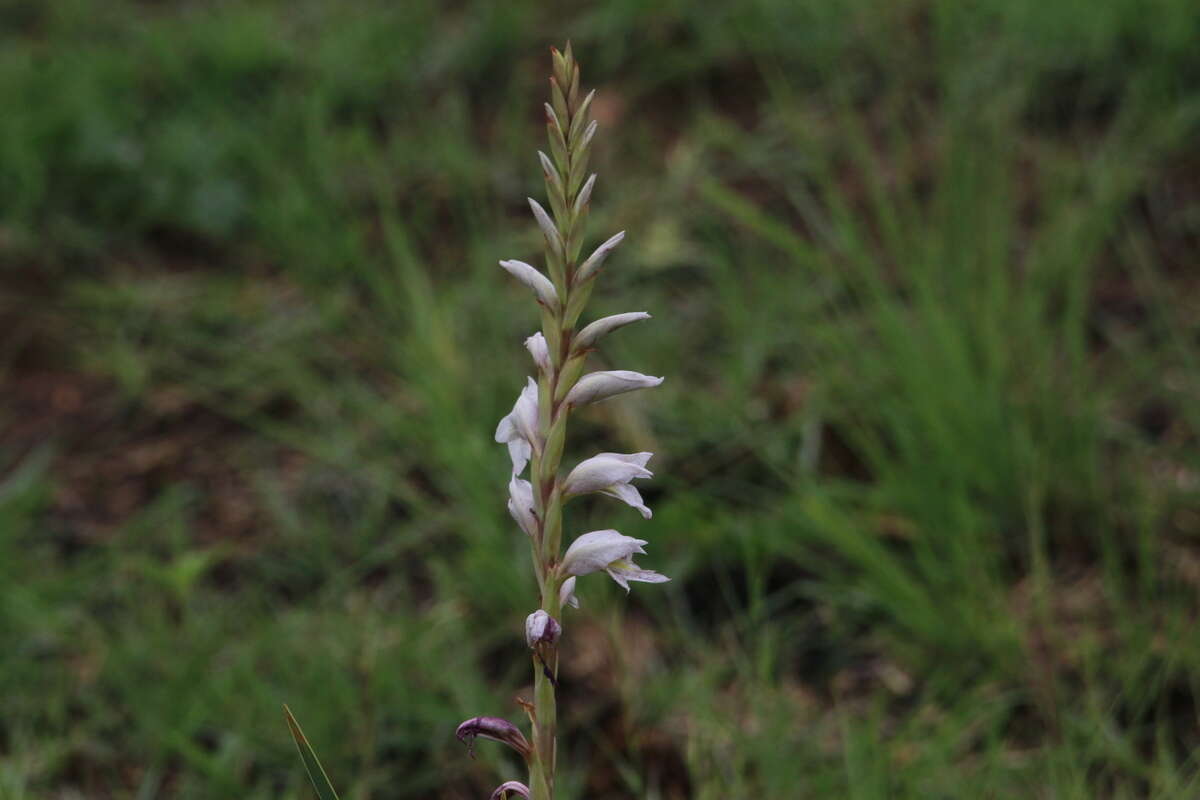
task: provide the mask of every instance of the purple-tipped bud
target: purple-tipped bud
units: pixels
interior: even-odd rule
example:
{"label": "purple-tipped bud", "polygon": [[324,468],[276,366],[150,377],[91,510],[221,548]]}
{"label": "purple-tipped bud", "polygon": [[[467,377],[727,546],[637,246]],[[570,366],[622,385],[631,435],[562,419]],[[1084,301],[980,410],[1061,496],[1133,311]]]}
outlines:
{"label": "purple-tipped bud", "polygon": [[508,781],[496,788],[489,800],[509,800],[509,798],[517,796],[525,798],[530,798],[530,791],[527,786],[517,781]]}
{"label": "purple-tipped bud", "polygon": [[492,717],[476,717],[467,720],[460,724],[456,731],[457,738],[467,746],[469,755],[473,758],[473,742],[476,737],[481,737],[507,744],[528,760],[532,752],[532,747],[518,728],[502,718]]}
{"label": "purple-tipped bud", "polygon": [[536,649],[540,645],[547,645],[552,646],[556,644],[561,634],[561,625],[544,610],[539,609],[528,616],[526,622],[526,638],[528,646],[532,649]]}

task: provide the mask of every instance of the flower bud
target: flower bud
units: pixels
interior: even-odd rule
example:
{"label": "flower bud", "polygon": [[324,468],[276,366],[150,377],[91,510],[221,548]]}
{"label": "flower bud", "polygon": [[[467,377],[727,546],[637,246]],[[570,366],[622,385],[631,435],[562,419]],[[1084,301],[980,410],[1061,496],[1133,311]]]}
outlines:
{"label": "flower bud", "polygon": [[650,318],[650,314],[643,312],[629,312],[601,318],[584,327],[575,337],[574,346],[576,350],[584,350],[590,348],[601,338],[614,330],[637,321]]}
{"label": "flower bud", "polygon": [[565,401],[573,407],[602,400],[615,395],[643,388],[648,388],[660,385],[664,379],[626,370],[616,370],[589,373],[581,378],[566,396]]}
{"label": "flower bud", "polygon": [[506,260],[498,262],[502,267],[524,284],[535,292],[539,302],[551,309],[557,309],[559,304],[557,293],[552,282],[533,266],[518,260]]}
{"label": "flower bud", "polygon": [[541,332],[537,332],[525,340],[525,346],[530,353],[536,365],[544,372],[549,372],[552,366],[548,346],[545,338]]}
{"label": "flower bud", "polygon": [[456,731],[457,738],[465,743],[468,749],[468,754],[473,758],[473,741],[477,736],[507,744],[528,759],[532,752],[531,746],[519,729],[504,719],[495,717],[476,717],[467,720],[460,724]]}
{"label": "flower bud", "polygon": [[556,644],[561,634],[561,625],[544,610],[539,609],[527,617],[525,629],[527,643],[530,649],[535,649],[540,645],[547,645],[552,646]]}
{"label": "flower bud", "polygon": [[584,207],[588,204],[596,179],[596,175],[594,172],[587,180],[579,192],[574,202],[573,208],[573,212],[577,217]]}
{"label": "flower bud", "polygon": [[621,231],[602,243],[583,263],[576,272],[574,279],[577,285],[587,280],[598,271],[607,257],[623,240],[626,232]]}
{"label": "flower bud", "polygon": [[510,496],[507,506],[510,514],[524,532],[531,537],[536,537],[538,529],[538,520],[534,510],[535,503],[531,483],[514,475],[509,484]]}
{"label": "flower bud", "polygon": [[527,198],[528,203],[543,234],[554,252],[561,258],[564,251],[564,246],[561,234],[543,207],[532,198]]}

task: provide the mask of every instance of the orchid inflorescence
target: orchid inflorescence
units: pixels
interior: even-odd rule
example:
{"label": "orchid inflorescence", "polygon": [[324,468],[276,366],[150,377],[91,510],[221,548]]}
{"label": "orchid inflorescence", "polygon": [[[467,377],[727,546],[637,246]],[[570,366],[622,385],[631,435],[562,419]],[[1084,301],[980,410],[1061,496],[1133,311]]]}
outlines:
{"label": "orchid inflorescence", "polygon": [[[475,717],[460,724],[456,735],[470,747],[477,736],[503,742],[522,755],[529,769],[529,785],[510,780],[494,790],[493,800],[516,797],[550,800],[554,791],[558,652],[564,607],[579,605],[575,592],[577,578],[603,571],[628,592],[630,581],[660,583],[669,578],[633,563],[647,542],[609,529],[580,534],[562,554],[562,507],[571,497],[599,493],[619,499],[649,519],[652,515],[632,481],[653,476],[647,465],[652,453],[600,453],[577,464],[564,478],[559,475],[569,414],[578,407],[630,391],[659,385],[663,379],[625,370],[583,372],[588,355],[603,336],[624,326],[650,317],[646,312],[631,312],[606,317],[574,330],[606,259],[624,238],[624,231],[609,238],[580,264],[578,260],[596,174],[584,177],[597,124],[589,114],[595,92],[581,95],[578,66],[569,43],[563,53],[552,48],[551,102],[544,104],[551,156],[538,152],[549,198],[550,214],[531,197],[528,202],[543,236],[547,275],[523,261],[503,260],[499,265],[532,290],[541,313],[542,330],[524,340],[539,377],[528,379],[510,413],[499,422],[494,439],[507,446],[511,460],[508,509],[517,525],[529,537],[541,606],[527,617],[525,630],[534,670],[534,702],[524,704],[533,728],[530,742],[512,722],[496,717]],[[529,480],[520,477],[528,464]]]}

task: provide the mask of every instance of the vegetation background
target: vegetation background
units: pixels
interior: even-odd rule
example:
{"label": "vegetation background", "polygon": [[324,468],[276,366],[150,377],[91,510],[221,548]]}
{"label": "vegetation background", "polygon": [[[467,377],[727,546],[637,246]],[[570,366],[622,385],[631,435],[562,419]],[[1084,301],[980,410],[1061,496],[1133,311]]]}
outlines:
{"label": "vegetation background", "polygon": [[570,38],[599,99],[592,239],[629,229],[593,300],[592,314],[648,309],[656,320],[610,337],[596,363],[669,376],[662,390],[597,406],[576,429],[575,447],[656,451],[651,523],[614,504],[580,505],[567,522],[576,531],[609,526],[652,540],[647,565],[675,576],[671,584],[626,596],[603,580],[584,581],[564,661],[564,798],[1200,797],[1200,272],[1200,7],[1192,0],[1105,0],[610,2],[589,7],[529,2],[0,0],[0,798],[310,798],[280,707],[290,703],[346,798],[480,798],[519,765],[486,743],[472,763],[452,735],[458,721],[481,712],[516,716],[530,673],[519,626],[534,600],[526,542],[504,512],[507,455],[490,437],[530,367],[520,341],[537,325],[525,293],[495,265],[500,257],[534,258],[540,243],[523,198],[542,195],[536,158],[551,45]]}

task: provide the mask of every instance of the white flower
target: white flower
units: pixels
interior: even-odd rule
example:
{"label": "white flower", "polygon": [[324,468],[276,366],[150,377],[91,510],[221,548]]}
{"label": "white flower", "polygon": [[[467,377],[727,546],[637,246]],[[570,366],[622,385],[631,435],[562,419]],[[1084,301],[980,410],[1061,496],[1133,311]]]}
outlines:
{"label": "white flower", "polygon": [[557,309],[559,302],[557,294],[552,282],[533,266],[518,260],[505,260],[499,262],[500,266],[534,291],[539,302],[551,309]]}
{"label": "white flower", "polygon": [[564,607],[569,606],[575,608],[579,608],[579,601],[574,592],[576,580],[576,576],[571,576],[566,579],[560,587],[559,596],[560,606]]}
{"label": "white flower", "polygon": [[664,379],[626,370],[592,372],[582,377],[568,393],[565,399],[568,404],[576,406],[599,401],[618,394],[642,388],[654,387],[660,385]]}
{"label": "white flower", "polygon": [[519,478],[514,474],[509,484],[510,496],[507,506],[511,516],[526,534],[532,537],[537,536],[538,522],[534,510],[535,506],[532,483]]}
{"label": "white flower", "polygon": [[526,387],[522,390],[511,412],[500,421],[495,434],[495,442],[507,444],[512,462],[513,476],[521,473],[535,448],[540,451],[540,441],[538,437],[538,386],[532,378],[528,378]]}
{"label": "white flower", "polygon": [[602,243],[580,266],[575,275],[575,283],[582,283],[587,280],[598,271],[607,257],[622,241],[625,236],[625,232],[621,231]]}
{"label": "white flower", "polygon": [[651,315],[645,312],[630,312],[600,318],[585,327],[576,335],[574,345],[577,350],[584,350],[590,348],[602,337],[616,329],[640,320],[649,319]]}
{"label": "white flower", "polygon": [[640,568],[632,561],[632,555],[645,553],[642,547],[647,541],[625,536],[612,529],[586,533],[577,538],[569,547],[560,566],[561,570],[569,575],[580,576],[603,570],[628,593],[630,581],[653,583],[667,582],[669,578],[653,571]]}
{"label": "white flower", "polygon": [[549,372],[551,369],[551,361],[547,343],[542,333],[537,332],[525,340],[524,345],[530,353],[536,365],[544,372]]}
{"label": "white flower", "polygon": [[647,452],[633,454],[601,453],[578,464],[568,475],[563,485],[563,491],[566,496],[597,492],[619,499],[638,510],[645,519],[650,519],[653,513],[643,502],[640,493],[630,483],[633,479],[652,477],[653,473],[644,467],[653,454]]}

